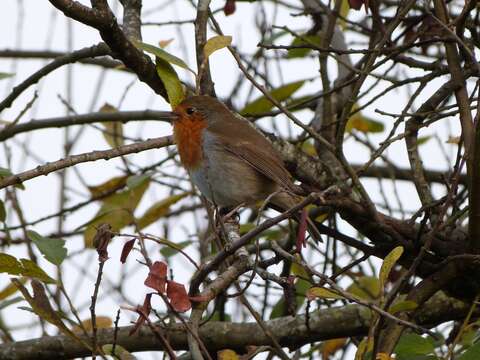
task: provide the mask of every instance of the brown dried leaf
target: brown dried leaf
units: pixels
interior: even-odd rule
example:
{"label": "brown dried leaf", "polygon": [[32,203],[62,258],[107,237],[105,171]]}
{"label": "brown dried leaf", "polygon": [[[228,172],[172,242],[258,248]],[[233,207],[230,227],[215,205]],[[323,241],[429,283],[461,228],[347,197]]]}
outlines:
{"label": "brown dried leaf", "polygon": [[166,284],[167,280],[167,264],[163,262],[156,261],[151,267],[147,278],[143,284],[163,294],[165,293]]}
{"label": "brown dried leaf", "polygon": [[167,296],[170,300],[170,303],[174,310],[178,312],[185,312],[191,309],[191,303],[185,288],[183,284],[178,283],[174,281],[168,281],[167,286]]}
{"label": "brown dried leaf", "polygon": [[132,239],[132,240],[127,241],[124,245],[122,250],[120,259],[121,263],[125,263],[127,258],[133,247],[135,243],[136,239]]}

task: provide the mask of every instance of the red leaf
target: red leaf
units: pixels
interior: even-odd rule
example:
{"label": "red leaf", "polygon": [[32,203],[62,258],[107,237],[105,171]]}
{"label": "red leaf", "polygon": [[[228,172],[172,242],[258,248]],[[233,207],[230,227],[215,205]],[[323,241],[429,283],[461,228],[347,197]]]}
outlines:
{"label": "red leaf", "polygon": [[146,320],[148,317],[151,310],[151,298],[152,294],[151,293],[146,295],[144,302],[142,306],[137,308],[137,312],[139,316],[133,327],[130,332],[129,335],[133,335]]}
{"label": "red leaf", "polygon": [[364,3],[365,4],[368,2],[365,0],[349,0],[349,3],[350,7],[356,10],[360,10],[360,9]]}
{"label": "red leaf", "polygon": [[136,240],[137,239],[133,239],[126,242],[123,247],[120,259],[121,263],[125,263],[127,258],[133,247]]}
{"label": "red leaf", "polygon": [[150,271],[147,278],[144,283],[147,286],[156,290],[160,293],[165,294],[165,288],[167,280],[166,276],[167,274],[167,265],[163,262],[157,261],[150,267]]}
{"label": "red leaf", "polygon": [[185,288],[184,285],[173,281],[168,281],[167,286],[167,296],[170,300],[170,303],[174,310],[178,312],[185,312],[191,309],[191,303]]}
{"label": "red leaf", "polygon": [[228,16],[234,13],[236,9],[236,7],[235,0],[227,0],[224,6],[224,13],[227,17]]}
{"label": "red leaf", "polygon": [[299,254],[301,252],[302,246],[306,248],[305,235],[306,237],[307,225],[307,218],[308,214],[306,209],[303,209],[301,215],[300,222],[299,220],[299,225],[296,242],[296,250]]}

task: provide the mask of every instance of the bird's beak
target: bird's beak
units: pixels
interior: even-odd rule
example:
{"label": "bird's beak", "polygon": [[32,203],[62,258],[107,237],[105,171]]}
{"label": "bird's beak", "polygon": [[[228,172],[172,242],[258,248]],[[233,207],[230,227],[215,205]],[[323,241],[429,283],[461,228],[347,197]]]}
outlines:
{"label": "bird's beak", "polygon": [[177,112],[173,111],[165,111],[163,115],[162,113],[162,118],[171,123],[172,123],[177,120],[180,116],[181,115]]}

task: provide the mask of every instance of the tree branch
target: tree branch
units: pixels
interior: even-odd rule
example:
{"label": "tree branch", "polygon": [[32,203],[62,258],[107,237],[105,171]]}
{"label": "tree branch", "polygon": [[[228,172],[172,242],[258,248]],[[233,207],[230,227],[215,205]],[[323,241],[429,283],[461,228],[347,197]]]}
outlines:
{"label": "tree branch", "polygon": [[[354,305],[319,310],[309,314],[309,327],[305,326],[306,319],[304,315],[294,317],[288,316],[264,322],[266,326],[276,337],[281,346],[296,349],[304,344],[342,337],[367,335],[372,312],[362,306]],[[0,358],[8,360],[45,360],[66,359],[89,356],[91,352],[73,340],[65,336],[52,336],[25,341],[9,343],[0,345]],[[202,341],[211,351],[229,348],[243,353],[249,345],[257,346],[270,345],[271,340],[257,323],[235,323],[212,321],[200,327],[199,334]],[[446,321],[460,319],[470,310],[467,304],[439,294],[426,303],[422,310],[415,317],[419,324],[430,327],[435,326]],[[134,336],[129,334],[132,326],[118,328],[117,343],[132,352],[159,350],[164,351],[163,346],[156,337],[147,327],[142,327]],[[188,350],[187,332],[180,323],[167,328],[162,328],[172,348],[176,350]],[[113,343],[115,329],[99,329],[97,336],[97,342],[99,346]]]}

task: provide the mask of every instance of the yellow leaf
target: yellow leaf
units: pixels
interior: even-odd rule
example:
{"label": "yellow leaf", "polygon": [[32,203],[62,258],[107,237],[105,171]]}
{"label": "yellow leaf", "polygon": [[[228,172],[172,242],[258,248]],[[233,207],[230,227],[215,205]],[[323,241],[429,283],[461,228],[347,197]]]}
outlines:
{"label": "yellow leaf", "polygon": [[118,176],[110,179],[98,185],[92,186],[88,186],[88,189],[92,196],[93,197],[97,197],[101,195],[121,188],[125,186],[128,176]]}
{"label": "yellow leaf", "polygon": [[[11,283],[10,284],[0,291],[0,300],[4,300],[18,291],[18,287],[15,284]],[[22,285],[26,283],[27,279],[28,278],[19,278],[18,280]]]}
{"label": "yellow leaf", "polygon": [[[357,111],[350,117],[346,125],[345,131],[350,132],[354,129],[361,132],[370,133],[378,133],[384,131],[384,127],[383,123],[362,115],[360,111]],[[352,111],[354,111],[359,107],[355,104],[352,108]]]}
{"label": "yellow leaf", "polygon": [[400,301],[393,304],[388,310],[389,313],[394,314],[398,313],[399,312],[410,311],[415,310],[418,306],[419,305],[415,302],[410,300],[403,300],[405,301]]}
{"label": "yellow leaf", "polygon": [[459,136],[454,136],[456,137],[450,136],[446,142],[446,143],[451,144],[459,144],[460,142],[461,137]]}
{"label": "yellow leaf", "polygon": [[345,344],[347,339],[345,338],[337,338],[339,339],[334,339],[328,340],[323,343],[322,350],[322,360],[326,360],[338,350],[342,348]]}
{"label": "yellow leaf", "polygon": [[380,295],[380,281],[375,277],[364,276],[356,279],[356,283],[351,284],[347,289],[347,292],[361,299],[368,300],[372,300],[377,299]]}
{"label": "yellow leaf", "polygon": [[403,253],[404,250],[402,246],[397,246],[399,247],[394,248],[385,258],[382,264],[379,277],[380,283],[380,287],[383,289],[388,279],[391,270]]}
{"label": "yellow leaf", "polygon": [[[123,131],[123,124],[119,121],[113,121],[109,122],[104,122],[103,126],[105,129],[102,134],[109,145],[113,148],[120,146],[124,144]],[[98,110],[102,113],[114,113],[119,111],[115,107],[107,103],[106,103]]]}
{"label": "yellow leaf", "polygon": [[344,296],[341,295],[336,292],[326,288],[320,287],[313,287],[309,289],[308,290],[306,295],[309,300],[311,300],[316,298],[331,299],[344,299]]}
{"label": "yellow leaf", "polygon": [[33,296],[31,296],[27,289],[23,285],[18,279],[11,279],[12,283],[17,287],[34,312],[42,319],[56,326],[64,334],[78,341],[80,341],[78,337],[69,329],[65,326],[58,314],[52,307],[47,296],[44,288],[42,284],[36,280],[32,280],[31,284],[33,291]]}
{"label": "yellow leaf", "polygon": [[137,220],[137,224],[140,230],[143,229],[168,213],[171,206],[190,194],[189,192],[173,195],[154,204]]}
{"label": "yellow leaf", "polygon": [[363,360],[365,354],[373,350],[373,338],[364,338],[360,343],[357,348],[357,351],[355,355],[355,360]]}
{"label": "yellow leaf", "polygon": [[137,358],[120,345],[116,344],[115,347],[111,344],[106,344],[102,346],[102,350],[105,354],[106,355],[110,355],[114,358],[112,359],[121,360],[133,360],[137,359]]}
{"label": "yellow leaf", "polygon": [[113,232],[116,232],[120,230],[124,227],[132,223],[134,219],[133,213],[150,183],[149,179],[145,178],[142,183],[135,187],[115,194],[106,198],[103,202],[102,206],[93,219],[89,221],[84,233],[84,242],[86,247],[92,247],[93,245],[92,241],[97,231],[97,227],[101,224],[106,223],[110,225]]}
{"label": "yellow leaf", "polygon": [[[341,7],[340,10],[340,16],[343,18],[347,18],[350,7],[348,0],[336,0],[338,1],[342,1]],[[346,26],[346,22],[344,19],[340,19],[339,21],[340,25],[342,28],[342,30],[344,30]]]}
{"label": "yellow leaf", "polygon": [[220,360],[239,360],[239,357],[235,351],[228,349],[219,351],[218,350],[217,357]]}
{"label": "yellow leaf", "polygon": [[394,360],[394,358],[389,356],[388,354],[384,353],[377,353],[376,358],[374,359],[379,360]]}
{"label": "yellow leaf", "polygon": [[174,39],[172,38],[165,40],[160,40],[158,43],[160,47],[161,49],[162,47],[162,49],[166,47],[172,42],[173,42]]}
{"label": "yellow leaf", "polygon": [[[268,99],[264,96],[261,96],[248,104],[239,112],[243,115],[252,115],[261,114],[269,111],[273,108],[274,104]],[[294,93],[302,87],[305,81],[298,81],[289,83],[272,90],[271,89],[270,95],[276,100],[280,102],[286,100],[291,97]]]}
{"label": "yellow leaf", "polygon": [[[96,325],[97,329],[106,328],[108,328],[112,327],[112,320],[110,317],[106,316],[96,316]],[[91,319],[87,319],[82,321],[83,328],[88,332],[90,332],[93,330],[92,323]],[[72,327],[72,331],[75,333],[80,334],[78,333],[83,333],[82,327],[77,325],[76,325]]]}
{"label": "yellow leaf", "polygon": [[214,52],[230,45],[232,41],[232,37],[230,36],[215,36],[211,38],[205,43],[203,50],[205,59],[206,58],[207,58]]}
{"label": "yellow leaf", "polygon": [[185,96],[182,85],[179,79],[177,74],[169,62],[161,58],[157,57],[156,60],[156,67],[157,73],[162,81],[165,87],[171,107],[174,108],[183,100]]}

